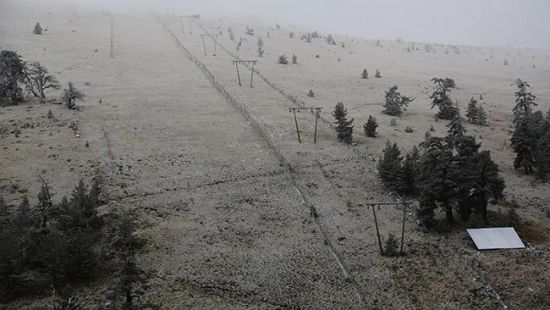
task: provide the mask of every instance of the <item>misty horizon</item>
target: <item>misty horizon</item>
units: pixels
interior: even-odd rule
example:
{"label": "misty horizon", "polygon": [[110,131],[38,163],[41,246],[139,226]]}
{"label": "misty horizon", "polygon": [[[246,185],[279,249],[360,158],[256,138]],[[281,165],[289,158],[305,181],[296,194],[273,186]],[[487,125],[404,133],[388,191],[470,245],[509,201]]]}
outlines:
{"label": "misty horizon", "polygon": [[[116,0],[112,1],[98,0],[93,1],[75,0],[40,0],[44,2],[53,2],[82,5],[102,10],[129,11],[153,10],[162,14],[199,14],[207,18],[226,18],[247,16],[259,18],[264,24],[274,26],[277,22],[285,29],[293,26],[308,30],[315,30],[325,33],[356,36],[368,39],[387,39],[392,40],[399,38],[408,41],[461,45],[488,46],[508,46],[550,49],[550,22],[544,15],[550,10],[550,2],[542,0],[522,1],[518,0],[460,1],[446,1],[424,0],[414,1],[392,0],[388,1],[376,0],[367,1],[349,0],[337,2],[324,0],[320,1],[307,0],[298,2],[285,0],[271,1],[234,0],[230,1],[216,0],[197,1],[185,0],[154,1],[150,0]],[[9,2],[11,0],[1,0],[0,4]]]}

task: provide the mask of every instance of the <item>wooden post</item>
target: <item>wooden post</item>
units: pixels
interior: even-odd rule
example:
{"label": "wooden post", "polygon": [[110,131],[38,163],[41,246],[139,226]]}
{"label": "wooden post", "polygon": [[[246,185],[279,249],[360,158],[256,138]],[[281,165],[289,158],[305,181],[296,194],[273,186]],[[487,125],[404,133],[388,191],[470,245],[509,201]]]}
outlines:
{"label": "wooden post", "polygon": [[205,44],[204,35],[201,35],[202,40],[203,44],[203,47],[205,56],[207,56],[207,54]]}
{"label": "wooden post", "polygon": [[193,22],[193,18],[194,17],[190,16],[190,29],[189,34],[192,34],[192,28]]}
{"label": "wooden post", "polygon": [[376,214],[375,209],[375,205],[373,204],[371,205],[372,209],[374,218],[376,229],[377,236],[380,252],[381,255],[385,254],[383,252],[383,251],[381,239],[378,226]]}
{"label": "wooden post", "polygon": [[241,82],[238,66],[238,62],[235,61],[236,68],[238,79],[239,85],[241,88],[242,84],[241,86]]}
{"label": "wooden post", "polygon": [[402,227],[401,244],[400,252],[401,256],[404,252],[404,237],[405,227],[406,211],[408,203],[407,202],[403,202],[403,218]]}
{"label": "wooden post", "polygon": [[181,28],[183,36],[185,34],[183,22],[183,20],[180,20],[181,24]]}
{"label": "wooden post", "polygon": [[217,37],[219,36],[215,35],[214,37],[214,41],[215,45],[213,56],[216,56],[217,40]]}
{"label": "wooden post", "polygon": [[316,109],[315,118],[315,122],[314,139],[314,144],[315,144],[317,140],[316,136],[317,138],[317,127],[319,115],[319,111],[320,110]]}
{"label": "wooden post", "polygon": [[293,111],[294,117],[296,129],[299,142],[301,145],[301,140],[298,124],[297,122],[296,111],[294,108]]}
{"label": "wooden post", "polygon": [[252,89],[253,85],[253,81],[254,69],[255,62],[252,62],[251,77],[250,86]]}

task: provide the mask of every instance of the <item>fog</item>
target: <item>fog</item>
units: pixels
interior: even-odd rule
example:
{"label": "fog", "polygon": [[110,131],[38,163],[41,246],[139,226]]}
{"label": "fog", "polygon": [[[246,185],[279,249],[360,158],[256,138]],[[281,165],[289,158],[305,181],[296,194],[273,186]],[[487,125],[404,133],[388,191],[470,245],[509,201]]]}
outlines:
{"label": "fog", "polygon": [[[279,23],[283,26],[296,25],[306,29],[311,29],[338,34],[346,34],[372,38],[394,39],[399,37],[405,40],[457,44],[480,45],[510,45],[523,47],[550,48],[550,20],[547,16],[550,11],[550,1],[546,0],[341,0],[269,0],[111,0],[67,0],[64,2],[85,4],[114,11],[129,11],[153,9],[160,13],[177,14],[200,14],[206,17],[215,18],[236,16],[254,16],[268,24]],[[20,0],[0,0],[0,1],[22,1]]]}

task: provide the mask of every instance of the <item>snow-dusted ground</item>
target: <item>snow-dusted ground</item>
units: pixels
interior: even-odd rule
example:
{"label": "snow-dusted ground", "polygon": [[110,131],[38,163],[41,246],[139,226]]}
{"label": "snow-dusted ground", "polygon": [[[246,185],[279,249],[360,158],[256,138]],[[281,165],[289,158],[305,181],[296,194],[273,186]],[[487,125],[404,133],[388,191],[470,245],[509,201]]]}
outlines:
{"label": "snow-dusted ground", "polygon": [[[539,99],[539,108],[546,111],[550,106],[550,51],[496,47],[458,47],[460,55],[447,46],[435,46],[436,53],[424,52],[424,45],[405,42],[369,40],[335,36],[337,46],[329,45],[322,39],[302,42],[300,29],[275,29],[253,22],[210,19],[199,19],[190,34],[181,31],[180,19],[169,16],[108,14],[76,7],[40,6],[0,0],[0,48],[18,51],[26,61],[40,61],[64,83],[71,81],[88,95],[80,112],[30,103],[0,108],[0,193],[15,205],[26,193],[34,198],[39,186],[38,175],[44,175],[55,189],[56,199],[68,194],[79,177],[91,178],[96,170],[105,177],[109,203],[105,210],[132,209],[137,213],[145,246],[137,259],[149,282],[141,301],[158,304],[165,308],[279,308],[292,307],[317,309],[404,308],[501,308],[498,292],[504,304],[519,308],[544,308],[550,305],[550,285],[548,244],[549,220],[542,209],[550,204],[549,188],[511,170],[513,155],[509,146],[514,89],[510,84],[518,77],[528,80]],[[472,96],[483,95],[490,127],[466,126],[499,163],[507,183],[506,195],[520,202],[520,236],[530,245],[528,250],[477,252],[463,229],[444,235],[427,234],[417,226],[411,206],[406,228],[406,257],[388,258],[379,256],[372,213],[364,204],[368,201],[394,201],[377,179],[375,161],[388,138],[407,149],[420,142],[432,124],[436,135],[444,135],[446,121],[435,122],[429,99],[431,77],[452,77],[459,87],[451,94],[464,108]],[[343,101],[355,121],[355,147],[346,147],[335,142],[335,134],[326,122],[337,101]],[[417,98],[393,128],[391,118],[381,113],[384,92],[395,83],[402,94]],[[309,106],[322,106],[317,145],[312,143],[314,118],[308,111],[297,114],[304,143],[298,145],[291,108],[297,106],[280,91]],[[391,207],[378,210],[383,235],[400,233],[401,211]],[[102,300],[106,283],[79,288],[84,305],[95,306]],[[240,66],[243,87],[239,87],[233,63],[235,56],[245,60],[258,60],[253,88],[248,87],[250,70]],[[370,113],[379,120],[379,137],[365,138],[361,128]],[[205,57],[200,33],[221,31],[215,57],[212,40],[205,38],[209,55]],[[298,56],[298,65],[278,65],[275,60],[282,54]],[[239,53],[227,33],[228,26],[244,41]],[[36,20],[49,29],[41,36],[31,34]],[[263,58],[256,57],[257,35],[265,42]],[[40,297],[20,301],[8,307],[40,304]],[[111,19],[113,23],[114,58],[110,58]],[[256,36],[244,35],[245,26],[254,27]],[[369,71],[369,80],[359,78],[364,67]],[[495,216],[500,208],[505,213],[505,206],[491,206]],[[17,127],[22,131],[18,138],[9,132]],[[78,132],[67,126],[78,120]],[[46,118],[50,108],[57,121]],[[381,70],[382,78],[374,78],[375,69]],[[316,93],[312,99],[306,96],[310,88]],[[414,133],[404,133],[407,126],[413,127]],[[288,31],[297,33],[294,39],[289,38]]]}

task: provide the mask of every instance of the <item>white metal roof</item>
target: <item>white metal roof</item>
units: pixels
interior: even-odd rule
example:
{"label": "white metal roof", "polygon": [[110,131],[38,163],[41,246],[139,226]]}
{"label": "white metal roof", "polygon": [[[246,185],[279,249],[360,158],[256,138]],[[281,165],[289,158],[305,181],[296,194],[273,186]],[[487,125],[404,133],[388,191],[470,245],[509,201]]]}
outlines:
{"label": "white metal roof", "polygon": [[470,236],[479,250],[494,249],[512,249],[523,248],[525,247],[523,243],[517,234],[513,227],[506,227],[502,228],[491,228],[471,229],[467,229],[467,231]]}

